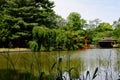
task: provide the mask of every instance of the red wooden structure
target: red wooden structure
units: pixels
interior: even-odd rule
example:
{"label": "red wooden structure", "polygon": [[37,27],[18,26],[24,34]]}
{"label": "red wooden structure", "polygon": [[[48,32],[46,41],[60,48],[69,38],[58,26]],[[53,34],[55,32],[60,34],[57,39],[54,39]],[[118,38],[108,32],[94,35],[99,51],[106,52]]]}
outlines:
{"label": "red wooden structure", "polygon": [[85,42],[84,46],[85,44],[85,49],[89,49],[90,48],[90,44],[88,44],[88,39],[87,35],[84,39],[84,44]]}

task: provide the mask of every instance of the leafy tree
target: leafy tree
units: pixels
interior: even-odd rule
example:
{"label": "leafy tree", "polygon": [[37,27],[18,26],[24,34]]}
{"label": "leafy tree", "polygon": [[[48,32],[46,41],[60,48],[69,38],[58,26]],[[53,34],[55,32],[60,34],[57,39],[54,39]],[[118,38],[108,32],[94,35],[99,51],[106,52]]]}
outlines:
{"label": "leafy tree", "polygon": [[76,30],[83,29],[83,26],[84,28],[86,24],[86,20],[82,19],[79,13],[75,12],[71,12],[73,13],[70,13],[67,19],[68,19],[68,24],[67,24],[70,28],[71,29]]}
{"label": "leafy tree", "polygon": [[97,28],[96,28],[94,32],[93,43],[95,43],[99,40],[104,37],[112,37],[113,35],[113,30],[112,26],[108,23],[102,22],[104,23],[100,23]]}
{"label": "leafy tree", "polygon": [[72,36],[73,40],[73,44],[74,46],[73,45],[73,50],[75,50],[79,48],[83,48],[84,47],[84,43],[85,31],[81,30],[77,30],[77,31],[72,32],[73,38]]}
{"label": "leafy tree", "polygon": [[43,45],[44,41],[48,35],[47,32],[46,28],[47,29],[48,28],[42,27],[34,27],[32,31],[33,36],[34,40],[35,41],[36,41],[38,45],[38,49],[40,50],[42,45]]}
{"label": "leafy tree", "polygon": [[[55,30],[52,30],[44,26],[37,26],[33,28],[32,33],[33,34],[33,42],[37,42],[35,44],[37,43],[38,47],[35,48],[33,48],[30,46],[30,48],[35,49],[35,50],[41,50],[43,46],[45,48],[45,50],[49,51],[51,46],[52,47],[53,46],[54,47],[54,44],[55,44],[56,34]],[[30,45],[33,43],[30,43]],[[36,49],[36,48],[38,48],[38,49]],[[31,42],[31,41],[30,41]],[[34,46],[33,47],[34,47]]]}
{"label": "leafy tree", "polygon": [[89,29],[93,29],[97,28],[101,21],[101,20],[97,18],[98,19],[90,20],[89,23],[86,28]]}
{"label": "leafy tree", "polygon": [[65,36],[65,32],[67,31],[59,29],[58,29],[56,33],[56,47],[61,49],[65,48],[65,40],[67,36]]}
{"label": "leafy tree", "polygon": [[39,51],[38,47],[39,47],[36,41],[29,41],[29,43],[28,43],[31,50],[35,52],[35,51]]}
{"label": "leafy tree", "polygon": [[[18,47],[24,47],[24,46],[28,44],[26,43],[30,40],[32,40],[32,30],[34,26],[38,26],[43,25],[48,26],[46,27],[51,28],[55,25],[54,20],[55,22],[55,17],[53,17],[55,14],[53,10],[51,9],[54,7],[54,3],[48,0],[1,0],[0,3],[0,9],[4,11],[1,11],[1,13],[5,15],[4,21],[1,22],[5,25],[2,25],[1,23],[2,28],[1,30],[1,34],[3,34],[7,32],[7,34],[2,36],[1,35],[1,40],[5,40],[4,41],[6,44],[7,47],[9,43],[12,43],[14,47],[20,46]],[[2,3],[4,4],[1,4]]]}
{"label": "leafy tree", "polygon": [[96,29],[96,31],[101,32],[108,31],[112,31],[113,30],[112,26],[108,23],[102,22],[104,23],[100,23]]}
{"label": "leafy tree", "polygon": [[92,43],[94,36],[95,38],[95,33],[96,33],[95,29],[86,29],[85,31],[85,35],[88,39],[88,43],[92,44],[90,43]]}
{"label": "leafy tree", "polygon": [[56,19],[55,20],[56,26],[61,27],[66,26],[67,23],[66,20],[61,17],[62,16],[56,15]]}
{"label": "leafy tree", "polygon": [[79,48],[83,48],[84,40],[84,38],[85,34],[84,36],[85,32],[83,30],[71,31],[67,31],[60,29],[58,31],[57,29],[56,37],[56,41],[57,47],[59,47],[64,50],[66,49],[69,50],[75,50]]}
{"label": "leafy tree", "polygon": [[50,27],[54,18],[55,17],[51,17],[55,15],[54,11],[51,9],[54,7],[54,3],[49,1],[50,0],[10,0],[8,1],[9,7],[6,12],[7,13],[11,16],[14,16],[15,18],[22,17],[23,21],[29,23],[38,23],[38,25],[46,25],[44,26]]}
{"label": "leafy tree", "polygon": [[[7,36],[9,35],[9,31],[8,30],[4,28],[5,24],[4,22],[5,18],[6,17],[2,14],[0,14],[0,47],[5,47],[6,44],[9,44],[4,42],[8,41],[7,40]],[[4,45],[5,46],[3,46],[3,45]]]}
{"label": "leafy tree", "polygon": [[102,39],[100,38],[104,36],[99,37],[99,31],[97,31],[98,27],[101,23],[101,20],[99,18],[95,18],[97,19],[92,20],[91,19],[87,25],[85,32],[86,32],[86,36],[88,37],[88,43],[93,44],[99,40],[100,39]]}
{"label": "leafy tree", "polygon": [[120,41],[120,23],[117,27],[117,28],[114,29],[113,33],[114,37],[118,40],[119,43]]}
{"label": "leafy tree", "polygon": [[113,22],[112,26],[115,28],[117,28],[120,24],[120,17],[118,20]]}
{"label": "leafy tree", "polygon": [[6,2],[7,4],[6,0],[0,0],[0,12],[2,12],[3,11],[6,6],[7,8],[7,6]]}

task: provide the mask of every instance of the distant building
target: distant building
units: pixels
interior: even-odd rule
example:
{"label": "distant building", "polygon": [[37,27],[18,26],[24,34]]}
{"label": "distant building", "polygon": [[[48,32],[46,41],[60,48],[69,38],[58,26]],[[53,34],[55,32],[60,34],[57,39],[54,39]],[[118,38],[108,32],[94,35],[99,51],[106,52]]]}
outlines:
{"label": "distant building", "polygon": [[108,38],[104,38],[98,41],[98,45],[102,48],[113,48],[114,46],[117,42],[118,41],[110,37],[106,37]]}

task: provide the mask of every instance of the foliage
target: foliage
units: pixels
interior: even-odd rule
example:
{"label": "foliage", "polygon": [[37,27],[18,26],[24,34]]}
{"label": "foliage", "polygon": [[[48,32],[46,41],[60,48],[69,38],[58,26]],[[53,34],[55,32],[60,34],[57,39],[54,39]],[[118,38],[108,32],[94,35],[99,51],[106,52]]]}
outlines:
{"label": "foliage", "polygon": [[96,31],[101,32],[108,31],[112,31],[113,30],[112,26],[108,23],[100,23],[96,29]]}
{"label": "foliage", "polygon": [[[112,26],[108,23],[102,22],[104,23],[100,23],[97,28],[94,29],[93,36],[94,34],[92,41],[93,39],[93,43],[95,43],[99,40],[105,37],[113,37],[113,30]],[[95,36],[96,36],[96,37],[95,38]]]}
{"label": "foliage", "polygon": [[97,28],[101,21],[99,18],[97,18],[93,20],[90,20],[86,28],[89,29],[93,29]]}
{"label": "foliage", "polygon": [[[2,44],[1,43],[0,47],[9,47],[9,45],[7,44],[12,43],[13,45],[13,47],[27,47],[27,43],[31,40],[32,40],[32,30],[34,26],[43,25],[45,25],[50,28],[54,26],[56,24],[54,23],[56,15],[52,9],[54,6],[54,2],[47,0],[37,1],[39,0],[1,0],[0,3],[0,10],[1,8],[0,13],[1,18],[0,21],[0,34],[3,34],[0,36],[0,40]],[[55,16],[55,17],[53,17],[51,16]]]}
{"label": "foliage", "polygon": [[[58,15],[53,11],[54,3],[54,2],[47,0],[0,0],[0,47],[10,48],[19,47],[24,47],[28,48],[28,43],[29,45],[29,47],[34,51],[40,51],[44,49],[45,51],[56,50],[60,50],[58,49],[65,50],[76,50],[84,47],[84,37],[88,36],[88,43],[93,44],[103,37],[113,37],[117,39],[120,42],[119,32],[120,20],[114,21],[113,25],[108,24],[110,23],[103,22],[102,23],[100,19],[95,19],[88,22],[90,23],[87,23],[88,21],[82,18],[80,14],[76,12],[72,12],[68,15],[67,20],[66,20],[59,15]],[[32,48],[33,47],[35,47],[35,45],[38,45],[38,48]],[[31,47],[30,44],[33,46]],[[115,29],[112,28],[114,27]]]}
{"label": "foliage", "polygon": [[61,47],[63,49],[67,48],[69,51],[73,45],[72,40],[73,42],[72,38],[72,34],[68,31],[62,30],[58,30],[56,34],[56,44],[58,47],[59,49]]}
{"label": "foliage", "polygon": [[86,25],[86,20],[82,19],[80,14],[76,12],[71,12],[73,13],[70,13],[67,19],[68,19],[68,24],[67,24],[70,28],[70,29],[74,30],[78,30],[83,29]]}
{"label": "foliage", "polygon": [[118,24],[118,27],[114,29],[113,33],[114,37],[118,40],[119,43],[120,41],[120,26]]}
{"label": "foliage", "polygon": [[38,51],[39,49],[38,50],[38,45],[36,41],[29,41],[29,43],[28,43],[30,48],[31,48],[32,51]]}
{"label": "foliage", "polygon": [[85,34],[88,38],[88,43],[92,44],[93,40],[93,38],[94,38],[96,34],[95,29],[88,29],[84,32],[87,34]]}
{"label": "foliage", "polygon": [[44,40],[48,37],[47,28],[43,27],[34,27],[32,31],[34,40],[36,40],[38,45],[39,50],[41,48],[41,44],[42,46],[44,44]]}
{"label": "foliage", "polygon": [[66,26],[67,23],[66,20],[61,17],[62,16],[56,15],[55,21],[56,27],[54,28],[60,28]]}

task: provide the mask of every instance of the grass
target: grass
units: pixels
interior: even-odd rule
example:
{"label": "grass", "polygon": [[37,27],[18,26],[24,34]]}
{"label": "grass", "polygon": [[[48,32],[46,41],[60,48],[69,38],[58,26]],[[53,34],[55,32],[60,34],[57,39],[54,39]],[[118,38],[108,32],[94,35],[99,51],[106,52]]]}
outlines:
{"label": "grass", "polygon": [[[0,68],[0,76],[1,76],[0,80],[8,80],[6,79],[13,80],[19,80],[18,78],[22,75],[23,77],[24,78],[20,80],[37,80],[38,80],[42,78],[42,80],[55,80],[56,76],[58,76],[58,72],[61,71],[63,73],[64,71],[68,71],[70,73],[71,77],[79,77],[79,74],[82,68],[79,67],[83,65],[81,65],[82,63],[83,62],[79,59],[72,59],[72,53],[68,52],[66,55],[66,52],[32,52],[26,53],[28,52],[24,53],[16,52],[12,53],[4,52],[6,53],[1,53],[0,56],[0,63],[1,61]],[[15,76],[17,77],[14,78],[10,78],[12,77],[11,76]],[[26,79],[26,75],[25,77],[26,74],[28,78],[29,77],[29,78]],[[10,76],[7,75],[9,75],[10,74],[12,75]],[[62,59],[61,60],[61,61],[58,60]],[[8,76],[8,77],[6,77],[6,75]],[[30,74],[32,76],[29,76]]]}

